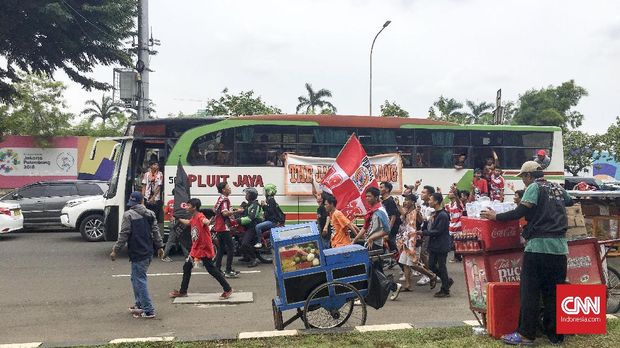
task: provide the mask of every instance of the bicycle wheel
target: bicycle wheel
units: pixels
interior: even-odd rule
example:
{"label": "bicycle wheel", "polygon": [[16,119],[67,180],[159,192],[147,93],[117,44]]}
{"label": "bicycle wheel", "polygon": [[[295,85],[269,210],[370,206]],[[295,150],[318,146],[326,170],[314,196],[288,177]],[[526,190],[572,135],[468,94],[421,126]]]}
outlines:
{"label": "bicycle wheel", "polygon": [[327,329],[345,326],[350,327],[365,325],[367,312],[365,301],[357,289],[350,284],[338,282],[332,282],[323,284],[314,289],[305,302],[304,311],[304,323],[307,328],[312,328]]}
{"label": "bicycle wheel", "polygon": [[607,283],[606,281],[607,289],[607,313],[611,314],[620,311],[620,273],[613,268],[608,266],[607,273]]}

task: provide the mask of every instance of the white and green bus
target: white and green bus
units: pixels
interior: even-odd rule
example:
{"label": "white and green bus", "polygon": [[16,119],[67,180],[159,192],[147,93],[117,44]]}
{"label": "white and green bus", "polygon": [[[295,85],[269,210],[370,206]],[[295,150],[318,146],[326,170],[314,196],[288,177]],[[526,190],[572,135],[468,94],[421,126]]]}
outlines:
{"label": "white and green bus", "polygon": [[[545,173],[552,181],[564,180],[562,132],[558,127],[463,125],[425,119],[380,117],[323,115],[262,115],[260,116],[160,119],[136,122],[129,126],[124,137],[118,139],[120,145],[116,153],[114,174],[106,198],[105,219],[107,240],[116,240],[128,195],[139,185],[137,178],[149,160],[157,158],[164,173],[164,204],[171,199],[177,165],[180,161],[188,174],[192,196],[201,199],[205,207],[213,206],[218,196],[216,185],[223,180],[229,182],[232,190],[231,200],[234,206],[243,202],[243,189],[247,187],[261,187],[268,183],[276,184],[278,191],[277,200],[286,214],[287,222],[315,220],[316,202],[310,191],[314,181],[319,181],[323,173],[310,166],[301,166],[305,173],[292,172],[295,166],[287,165],[287,153],[306,158],[335,158],[352,133],[357,135],[369,156],[391,154],[400,158],[390,180],[403,185],[422,178],[424,184],[440,187],[445,193],[454,182],[462,189],[469,190],[474,168],[482,168],[487,159],[496,156],[508,182],[514,182],[517,189],[522,188],[522,183],[515,176],[523,162],[533,159],[538,150],[544,149],[552,160]],[[286,186],[296,180],[309,186],[303,192],[290,193]],[[462,154],[466,155],[465,169],[454,169],[455,158]],[[396,184],[395,191],[403,189]]]}

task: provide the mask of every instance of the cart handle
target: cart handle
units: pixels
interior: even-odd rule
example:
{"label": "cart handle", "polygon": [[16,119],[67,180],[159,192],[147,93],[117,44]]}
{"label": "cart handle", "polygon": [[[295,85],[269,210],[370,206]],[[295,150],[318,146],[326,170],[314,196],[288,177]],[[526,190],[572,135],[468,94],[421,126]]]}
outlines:
{"label": "cart handle", "polygon": [[608,245],[613,244],[620,243],[620,239],[610,239],[612,240],[608,240],[598,241],[599,246],[600,245]]}

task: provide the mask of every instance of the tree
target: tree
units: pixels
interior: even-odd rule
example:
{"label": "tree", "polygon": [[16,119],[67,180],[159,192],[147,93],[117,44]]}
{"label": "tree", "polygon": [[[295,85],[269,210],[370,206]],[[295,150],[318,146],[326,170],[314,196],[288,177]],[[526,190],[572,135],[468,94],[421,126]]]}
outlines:
{"label": "tree", "polygon": [[85,104],[90,106],[82,111],[81,114],[87,116],[89,121],[93,124],[97,119],[101,119],[103,125],[105,126],[106,122],[107,121],[121,113],[122,113],[121,109],[114,103],[111,97],[108,97],[103,94],[100,103],[94,100],[88,100]]}
{"label": "tree", "polygon": [[328,98],[332,98],[332,92],[326,89],[321,89],[315,92],[312,87],[308,82],[305,85],[308,93],[308,97],[302,96],[298,97],[299,104],[297,105],[296,112],[297,113],[305,107],[306,108],[305,113],[308,114],[315,114],[315,108],[329,108],[335,113],[337,110],[335,106],[330,102],[323,99]]}
{"label": "tree", "polygon": [[616,123],[611,125],[608,129],[607,133],[602,137],[602,141],[605,149],[615,161],[620,162],[620,115],[616,119]]}
{"label": "tree", "polygon": [[574,176],[576,176],[585,168],[592,166],[593,162],[599,158],[601,153],[603,150],[603,138],[598,135],[592,135],[579,131],[566,131],[563,133],[564,153],[564,165],[566,170]]}
{"label": "tree", "polygon": [[[438,100],[429,108],[429,119],[446,121],[451,122],[463,124],[465,123],[466,114],[460,111],[464,104],[459,102],[452,98],[447,98],[440,96]],[[436,112],[435,107],[437,110]]]}
{"label": "tree", "polygon": [[63,95],[66,88],[62,82],[53,81],[45,76],[32,74],[28,75],[20,74],[19,81],[11,86],[16,92],[12,104],[0,105],[0,136],[11,135],[28,135],[37,137],[41,144],[45,144],[46,138],[57,135],[63,135],[70,127],[70,122],[73,118],[72,114],[64,110],[66,106]]}
{"label": "tree", "polygon": [[254,90],[242,91],[237,95],[231,95],[226,87],[222,92],[223,96],[218,99],[210,99],[207,103],[205,110],[198,113],[201,116],[209,116],[228,115],[232,116],[247,115],[270,114],[280,114],[282,113],[280,109],[274,106],[269,106],[262,100],[260,96],[254,96]]}
{"label": "tree", "polygon": [[557,87],[550,86],[539,90],[531,89],[519,97],[519,106],[514,116],[513,122],[516,124],[556,126],[561,127],[566,130],[569,126],[574,129],[579,127],[583,121],[583,114],[577,111],[571,110],[571,108],[576,106],[581,98],[588,95],[588,91],[584,88],[575,84],[574,80],[570,80]]}
{"label": "tree", "polygon": [[123,42],[133,34],[135,16],[137,9],[136,0],[59,0],[39,1],[5,0],[0,2],[0,53],[6,60],[6,67],[0,67],[0,100],[8,101],[15,97],[16,90],[13,85],[20,80],[19,71],[42,74],[51,77],[56,70],[61,69],[74,81],[80,84],[86,89],[108,89],[110,85],[99,82],[87,76],[95,66],[119,64],[125,66],[131,66],[131,55],[128,50],[123,49]]}
{"label": "tree", "polygon": [[381,114],[381,116],[389,117],[390,116],[402,117],[406,118],[409,117],[409,112],[408,112],[401,107],[401,106],[394,102],[390,102],[387,100],[385,100],[384,104],[380,106]]}
{"label": "tree", "polygon": [[490,117],[492,124],[493,120],[493,113],[487,112],[495,107],[491,104],[486,102],[476,103],[470,100],[466,100],[466,104],[471,112],[466,115],[466,122],[472,124],[476,124],[483,123],[483,118],[486,122]]}
{"label": "tree", "polygon": [[71,128],[68,132],[69,135],[98,137],[107,137],[122,136],[124,133],[129,121],[127,117],[122,113],[117,113],[108,118],[108,124],[101,123],[99,124],[94,124],[87,118],[74,127]]}

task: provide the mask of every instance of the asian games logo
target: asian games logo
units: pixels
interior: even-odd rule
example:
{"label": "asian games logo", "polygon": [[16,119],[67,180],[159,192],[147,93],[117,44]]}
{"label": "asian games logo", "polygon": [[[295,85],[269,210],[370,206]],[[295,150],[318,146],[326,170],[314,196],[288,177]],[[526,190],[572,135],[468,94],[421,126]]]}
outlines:
{"label": "asian games logo", "polygon": [[59,168],[66,172],[67,172],[72,168],[75,163],[75,161],[74,157],[70,154],[66,152],[61,152],[57,157],[56,161]]}
{"label": "asian games logo", "polygon": [[368,157],[364,157],[359,168],[354,172],[350,179],[355,185],[360,193],[363,192],[366,187],[373,181],[374,177],[370,163]]}
{"label": "asian games logo", "polygon": [[17,168],[15,167],[20,164],[18,154],[11,149],[4,149],[0,151],[0,172],[9,173]]}

